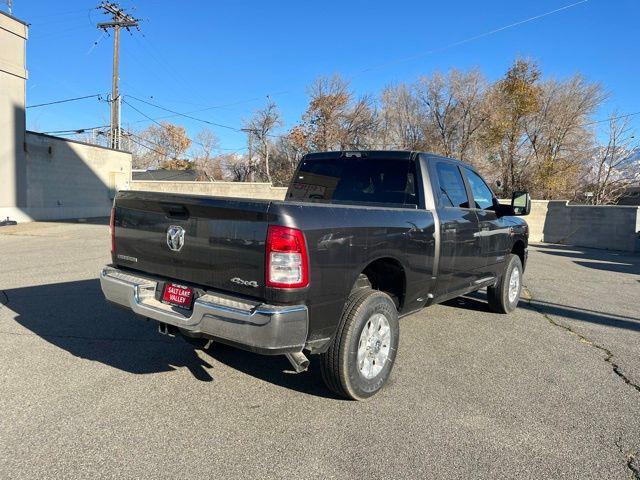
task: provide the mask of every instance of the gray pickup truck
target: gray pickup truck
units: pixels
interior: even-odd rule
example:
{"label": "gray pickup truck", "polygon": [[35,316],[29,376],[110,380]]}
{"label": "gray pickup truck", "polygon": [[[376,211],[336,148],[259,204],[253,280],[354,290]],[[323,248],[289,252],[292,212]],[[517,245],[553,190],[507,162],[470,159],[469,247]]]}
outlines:
{"label": "gray pickup truck", "polygon": [[516,191],[509,206],[500,204],[485,181],[470,165],[431,154],[399,151],[318,152],[304,157],[293,177],[284,201],[241,199],[133,191],[118,192],[111,217],[112,262],[101,271],[101,285],[106,299],[143,317],[158,320],[161,333],[179,333],[189,339],[214,340],[266,355],[286,355],[297,372],[308,369],[307,354],[319,354],[322,379],[334,393],[352,399],[366,399],[381,389],[393,368],[400,337],[398,318],[461,295],[486,287],[491,310],[505,314],[517,308],[528,249],[528,225],[518,216],[530,213],[530,195]]}

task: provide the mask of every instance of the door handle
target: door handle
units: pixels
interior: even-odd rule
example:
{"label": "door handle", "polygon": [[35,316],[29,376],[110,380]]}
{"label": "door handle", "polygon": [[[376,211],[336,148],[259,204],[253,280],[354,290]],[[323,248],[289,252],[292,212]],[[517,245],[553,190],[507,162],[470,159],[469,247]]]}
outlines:
{"label": "door handle", "polygon": [[174,219],[185,220],[189,218],[189,212],[187,208],[183,205],[163,204],[161,207],[164,211],[167,219]]}

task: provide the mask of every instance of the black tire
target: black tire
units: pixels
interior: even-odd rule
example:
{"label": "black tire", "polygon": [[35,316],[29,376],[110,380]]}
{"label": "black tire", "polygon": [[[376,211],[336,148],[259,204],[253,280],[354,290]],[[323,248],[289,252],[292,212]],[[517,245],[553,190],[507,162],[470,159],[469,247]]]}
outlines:
{"label": "black tire", "polygon": [[[329,389],[340,396],[355,400],[363,400],[377,393],[385,384],[390,374],[394,364],[398,346],[399,338],[398,312],[392,299],[386,293],[364,288],[351,294],[347,302],[336,334],[328,350],[321,355],[320,362],[322,378]],[[387,342],[377,344],[378,349],[388,349],[388,353],[380,371],[370,378],[366,378],[366,373],[361,372],[358,363],[358,348],[364,327],[371,328],[369,322],[377,314],[382,314],[388,323],[390,336]]]}
{"label": "black tire", "polygon": [[[507,256],[503,273],[499,278],[495,286],[487,287],[487,294],[489,306],[493,312],[505,314],[512,312],[516,308],[520,298],[522,287],[522,278],[523,270],[520,258],[517,255],[511,254]],[[514,298],[510,299],[509,295],[510,289],[510,284],[514,270],[517,270],[517,293]]]}

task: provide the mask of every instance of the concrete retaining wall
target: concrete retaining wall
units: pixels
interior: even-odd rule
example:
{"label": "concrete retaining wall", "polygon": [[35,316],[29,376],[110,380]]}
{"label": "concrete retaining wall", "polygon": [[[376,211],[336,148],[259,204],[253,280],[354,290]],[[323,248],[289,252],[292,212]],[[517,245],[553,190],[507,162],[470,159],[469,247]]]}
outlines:
{"label": "concrete retaining wall", "polygon": [[[622,206],[593,206],[569,205],[567,201],[555,201],[533,200],[531,214],[525,218],[529,225],[531,242],[547,242],[597,248],[640,252],[640,207]],[[219,196],[283,200],[287,188],[273,187],[267,183],[213,182],[176,182],[154,181],[133,181],[130,188],[136,190]]]}
{"label": "concrete retaining wall", "polygon": [[564,201],[549,201],[547,207],[542,238],[546,242],[598,248],[640,252],[640,208],[633,206],[595,206],[569,205]]}
{"label": "concrete retaining wall", "polygon": [[[524,217],[529,226],[530,238],[529,236],[531,242],[544,242],[544,228],[549,202],[544,200],[532,200],[532,208],[530,213],[528,216]],[[509,201],[505,201],[504,203],[509,203]]]}
{"label": "concrete retaining wall", "polygon": [[284,187],[273,187],[270,183],[228,182],[178,182],[156,181],[132,181],[130,185],[130,189],[135,190],[161,192],[204,195],[247,198],[277,200],[283,200],[287,189]]}
{"label": "concrete retaining wall", "polygon": [[596,248],[640,252],[640,208],[633,206],[601,206],[571,205],[566,201],[555,201],[533,200],[531,214],[525,218],[529,226],[531,242],[546,242]]}

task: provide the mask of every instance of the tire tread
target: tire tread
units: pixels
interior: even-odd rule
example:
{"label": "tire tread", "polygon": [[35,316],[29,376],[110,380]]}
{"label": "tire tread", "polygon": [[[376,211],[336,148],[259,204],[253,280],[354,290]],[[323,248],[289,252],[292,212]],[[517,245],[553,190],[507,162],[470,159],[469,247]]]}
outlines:
{"label": "tire tread", "polygon": [[353,312],[360,300],[366,297],[374,291],[369,288],[363,288],[352,293],[347,300],[336,333],[327,351],[321,355],[320,362],[320,369],[322,378],[326,385],[331,391],[340,396],[348,396],[344,383],[340,374],[340,364],[339,360],[341,343],[344,337],[343,332],[348,319],[353,318]]}

